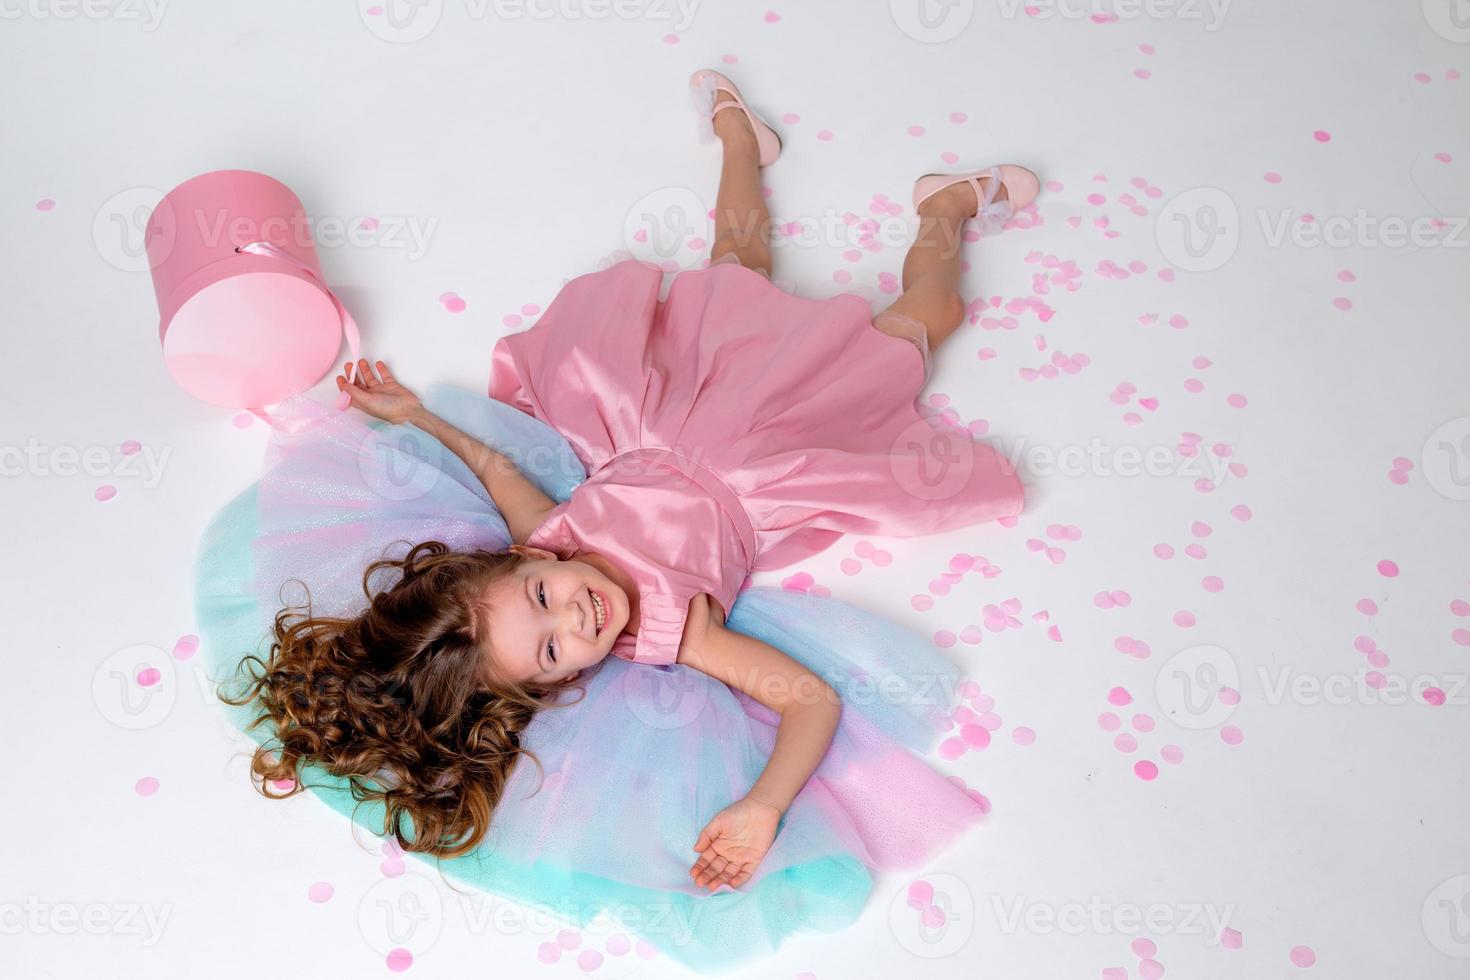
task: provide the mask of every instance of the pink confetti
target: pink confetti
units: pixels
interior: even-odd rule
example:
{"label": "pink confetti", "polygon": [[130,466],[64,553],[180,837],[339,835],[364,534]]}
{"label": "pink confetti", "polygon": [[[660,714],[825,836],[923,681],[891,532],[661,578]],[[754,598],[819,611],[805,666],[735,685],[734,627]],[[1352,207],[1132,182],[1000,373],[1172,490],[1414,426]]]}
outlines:
{"label": "pink confetti", "polygon": [[334,889],[330,883],[323,881],[319,881],[312,884],[308,890],[308,897],[311,902],[319,904],[327,902],[333,897]]}
{"label": "pink confetti", "polygon": [[1316,130],[1313,134],[1314,139],[1318,142],[1323,143],[1329,142],[1332,138],[1330,133],[1325,130]]}
{"label": "pink confetti", "polygon": [[1392,560],[1385,559],[1378,562],[1377,570],[1381,576],[1388,578],[1394,578],[1398,576],[1399,572],[1399,566]]}
{"label": "pink confetti", "polygon": [[1140,780],[1147,781],[1152,781],[1156,779],[1159,773],[1158,765],[1148,760],[1141,760],[1134,765],[1134,773]]}
{"label": "pink confetti", "polygon": [[1296,966],[1302,968],[1308,968],[1314,965],[1316,961],[1316,954],[1311,947],[1301,945],[1291,948],[1289,955],[1290,961]]}

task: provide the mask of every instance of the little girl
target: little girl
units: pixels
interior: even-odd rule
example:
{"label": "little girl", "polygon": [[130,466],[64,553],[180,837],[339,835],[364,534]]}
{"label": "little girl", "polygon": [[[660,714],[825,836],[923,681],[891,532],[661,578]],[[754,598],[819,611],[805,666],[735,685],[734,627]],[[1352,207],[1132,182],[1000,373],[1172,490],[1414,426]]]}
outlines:
{"label": "little girl", "polygon": [[[395,378],[383,360],[336,378],[355,407],[393,426],[412,426],[461,462],[503,523],[502,548],[448,546],[456,530],[369,566],[361,584],[369,605],[354,616],[275,617],[273,650],[231,705],[253,704],[281,747],[256,751],[253,771],[278,786],[311,765],[349,781],[353,798],[383,804],[385,825],[406,849],[452,857],[497,844],[508,861],[523,838],[496,830],[530,811],[511,801],[527,755],[547,770],[554,800],[525,831],[525,851],[545,862],[557,820],[590,818],[565,812],[573,795],[589,810],[647,805],[622,835],[667,836],[666,820],[694,821],[685,872],[701,890],[734,889],[780,875],[792,928],[765,926],[770,946],[795,928],[828,928],[855,909],[822,904],[853,883],[853,865],[900,866],[926,856],[979,814],[973,792],[955,812],[937,775],[894,745],[893,706],[865,701],[852,681],[923,670],[950,677],[925,650],[893,664],[893,647],[916,647],[833,600],[794,616],[746,585],[751,572],[783,567],[822,552],[846,532],[912,537],[1018,514],[1022,484],[995,450],[920,417],[914,402],[931,373],[930,355],[963,321],[959,249],[964,222],[978,214],[994,226],[1036,197],[1037,177],[1016,165],[919,179],[913,192],[920,230],[903,263],[903,294],[875,319],[862,298],[798,299],[771,284],[770,224],[758,173],[780,156],[780,139],[725,76],[705,69],[690,78],[696,105],[724,146],[709,266],[678,274],[661,302],[661,269],[632,259],[569,281],[532,328],[495,344],[489,389],[496,423],[450,424]],[[621,785],[602,775],[570,777],[577,738],[585,755],[645,745],[646,727],[668,726],[690,769],[665,793],[657,759],[622,760]],[[554,892],[565,901],[579,875],[677,893],[678,883],[656,878],[667,852],[617,862],[567,843]],[[507,414],[535,419],[564,438],[587,477],[562,494],[543,465],[511,459]],[[656,714],[637,688],[673,665],[685,666],[720,687],[694,686],[708,704]],[[452,467],[430,458],[428,487],[377,488],[357,501],[322,503],[358,516],[376,503],[397,514],[407,500],[426,516]],[[636,673],[617,672],[623,731],[589,736],[589,719],[607,706],[609,653]],[[950,721],[908,689],[904,710],[924,718],[923,744]],[[733,915],[701,948],[755,947]],[[334,523],[319,516],[273,538],[284,550]],[[737,775],[709,776],[711,753],[731,753],[733,769],[759,774],[740,791]],[[775,731],[744,736],[722,712],[727,702]],[[486,884],[524,897],[532,873],[522,868]],[[383,567],[401,571],[400,581],[375,595],[367,580]],[[262,479],[259,521],[289,509],[270,502]],[[299,490],[279,466],[269,486]],[[257,579],[266,537],[256,525]],[[686,813],[729,794],[718,810]],[[334,447],[316,434],[317,461]],[[762,866],[791,837],[776,868]],[[687,954],[692,966],[718,960]]]}

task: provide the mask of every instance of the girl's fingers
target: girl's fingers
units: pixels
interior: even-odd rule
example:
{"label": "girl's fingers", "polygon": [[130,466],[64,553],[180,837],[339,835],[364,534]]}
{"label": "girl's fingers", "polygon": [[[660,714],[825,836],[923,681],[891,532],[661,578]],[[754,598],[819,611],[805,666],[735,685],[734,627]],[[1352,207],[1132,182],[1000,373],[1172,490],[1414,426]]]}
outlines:
{"label": "girl's fingers", "polygon": [[365,358],[359,360],[358,364],[360,373],[364,384],[370,388],[374,386],[378,383],[373,375],[372,369],[367,360]]}
{"label": "girl's fingers", "polygon": [[376,362],[378,371],[381,378],[385,383],[392,383],[395,379],[391,372],[383,361],[380,360]]}

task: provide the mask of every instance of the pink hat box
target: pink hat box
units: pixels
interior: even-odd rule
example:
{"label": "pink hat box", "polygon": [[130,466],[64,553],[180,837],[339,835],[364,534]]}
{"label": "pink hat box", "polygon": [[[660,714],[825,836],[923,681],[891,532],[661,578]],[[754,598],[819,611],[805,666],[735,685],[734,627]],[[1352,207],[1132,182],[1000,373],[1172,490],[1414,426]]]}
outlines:
{"label": "pink hat box", "polygon": [[186,392],[210,404],[247,409],[270,421],[264,409],[312,387],[334,368],[344,332],[356,367],[360,343],[356,323],[324,282],[306,213],[299,199],[286,185],[266,175],[246,170],[220,170],[193,177],[169,191],[153,211],[144,238],[160,313],[159,335],[168,372]]}

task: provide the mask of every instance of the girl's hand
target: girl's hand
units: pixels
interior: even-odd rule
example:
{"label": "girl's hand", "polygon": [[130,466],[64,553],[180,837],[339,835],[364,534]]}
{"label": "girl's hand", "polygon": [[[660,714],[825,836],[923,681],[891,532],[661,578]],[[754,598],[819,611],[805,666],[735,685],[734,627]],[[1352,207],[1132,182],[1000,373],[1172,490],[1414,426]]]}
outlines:
{"label": "girl's hand", "polygon": [[375,417],[396,424],[410,422],[423,407],[419,397],[396,381],[385,363],[380,360],[376,362],[377,377],[365,358],[358,362],[357,378],[352,384],[348,384],[345,373],[351,366],[351,361],[344,365],[344,373],[336,377],[339,390],[349,393],[350,404]]}
{"label": "girl's hand", "polygon": [[694,849],[702,854],[689,872],[697,884],[713,891],[722,883],[734,888],[748,881],[756,867],[772,846],[782,814],[781,810],[772,804],[746,797],[719,812],[702,831]]}

